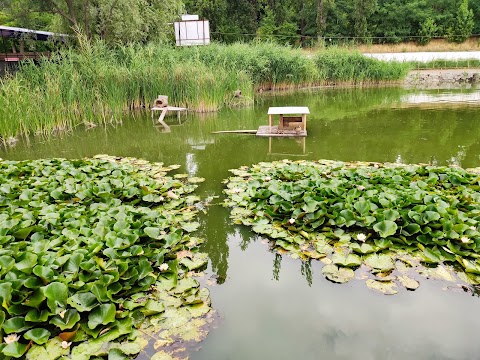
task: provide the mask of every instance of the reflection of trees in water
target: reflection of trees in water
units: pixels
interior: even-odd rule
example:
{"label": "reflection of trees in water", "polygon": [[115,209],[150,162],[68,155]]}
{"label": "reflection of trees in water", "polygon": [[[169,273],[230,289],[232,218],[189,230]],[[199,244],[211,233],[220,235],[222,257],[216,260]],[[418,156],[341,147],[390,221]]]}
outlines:
{"label": "reflection of trees in water", "polygon": [[[261,237],[255,235],[249,236],[247,236],[243,235],[245,236],[241,236],[241,240],[239,246],[242,251],[245,251],[248,247],[250,243],[261,239]],[[238,229],[237,230],[239,233]],[[249,231],[248,229],[247,231]]]}
{"label": "reflection of trees in water", "polygon": [[235,232],[231,232],[233,227],[230,223],[228,216],[224,209],[219,206],[211,206],[208,210],[207,215],[203,216],[203,220],[201,224],[201,228],[199,236],[203,237],[205,241],[201,249],[202,252],[206,252],[209,256],[212,270],[217,276],[217,283],[220,284],[224,283],[227,277],[228,267],[229,248],[227,239],[234,238],[238,238],[239,235]]}
{"label": "reflection of trees in water", "polygon": [[453,111],[427,110],[410,108],[397,110],[377,110],[369,112],[365,117],[340,119],[333,122],[326,122],[317,136],[307,138],[307,151],[321,154],[321,158],[350,161],[355,160],[393,162],[399,157],[406,163],[420,163],[437,162],[439,166],[454,163],[469,167],[478,164],[478,158],[480,127],[480,120],[471,108]]}
{"label": "reflection of trees in water", "polygon": [[[307,260],[309,261],[302,261],[301,264],[301,273],[305,278],[306,280],[308,285],[311,286],[313,282],[312,272],[311,265],[311,260]],[[274,258],[273,265],[273,279],[277,281],[281,280],[280,279],[281,261],[282,263],[282,255],[276,253]]]}
{"label": "reflection of trees in water", "polygon": [[281,255],[277,253],[275,256],[273,264],[273,279],[277,281],[279,281],[279,273],[281,269],[281,265],[282,257]]}
{"label": "reflection of trees in water", "polygon": [[301,273],[305,278],[306,279],[309,286],[313,285],[312,284],[312,277],[311,260],[307,260],[309,261],[302,261],[301,269]]}

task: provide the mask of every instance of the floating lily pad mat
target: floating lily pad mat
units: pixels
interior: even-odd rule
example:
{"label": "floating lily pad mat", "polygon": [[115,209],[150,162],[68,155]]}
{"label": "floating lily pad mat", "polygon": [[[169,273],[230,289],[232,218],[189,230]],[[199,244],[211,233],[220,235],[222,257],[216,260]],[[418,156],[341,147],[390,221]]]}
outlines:
{"label": "floating lily pad mat", "polygon": [[208,290],[199,286],[195,277],[207,263],[207,255],[197,252],[201,240],[189,235],[200,225],[194,221],[199,198],[191,193],[198,187],[183,176],[166,176],[178,165],[168,166],[136,159],[99,156],[93,159],[73,160],[56,159],[27,161],[0,161],[0,317],[1,333],[0,358],[8,357],[34,359],[119,359],[132,358],[141,352],[157,358],[180,355],[185,358],[177,344],[181,340],[183,347],[204,338],[212,315]]}
{"label": "floating lily pad mat", "polygon": [[263,162],[249,167],[245,166],[230,171],[235,175],[226,180],[226,206],[231,207],[231,217],[236,223],[251,226],[254,232],[269,237],[274,250],[305,260],[319,259],[325,263],[323,274],[332,282],[343,283],[355,278],[365,279],[368,287],[386,294],[396,294],[399,285],[413,291],[419,286],[418,275],[448,281],[459,281],[476,285],[480,284],[480,177],[475,169],[465,170],[455,167],[440,167],[424,165],[405,165],[357,162],[349,163],[324,160],[314,161],[294,161],[285,160],[278,162]]}

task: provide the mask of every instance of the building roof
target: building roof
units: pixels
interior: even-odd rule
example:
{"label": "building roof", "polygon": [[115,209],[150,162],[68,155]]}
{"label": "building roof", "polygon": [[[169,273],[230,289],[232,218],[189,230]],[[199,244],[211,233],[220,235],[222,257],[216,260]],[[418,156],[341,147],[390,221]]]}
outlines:
{"label": "building roof", "polygon": [[69,36],[67,35],[44,31],[40,31],[22,28],[4,26],[0,26],[0,37],[11,37],[18,38],[24,35],[29,35],[33,38],[37,40],[41,40],[45,41],[51,38],[64,38]]}
{"label": "building roof", "polygon": [[282,115],[303,114],[310,114],[309,109],[308,107],[270,107],[268,111],[268,115],[276,115],[280,114]]}

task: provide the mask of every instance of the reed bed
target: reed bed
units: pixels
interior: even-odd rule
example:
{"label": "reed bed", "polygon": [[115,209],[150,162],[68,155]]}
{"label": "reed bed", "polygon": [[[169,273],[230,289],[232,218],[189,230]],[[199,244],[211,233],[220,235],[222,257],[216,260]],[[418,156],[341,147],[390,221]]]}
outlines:
{"label": "reed bed", "polygon": [[[252,102],[257,90],[304,87],[341,81],[356,84],[397,80],[406,75],[409,65],[397,63],[387,63],[365,58],[361,54],[335,49],[324,50],[315,55],[307,56],[299,49],[292,49],[269,43],[224,45],[216,44],[206,47],[177,48],[150,44],[145,46],[130,45],[112,49],[101,43],[91,43],[84,41],[75,49],[65,49],[38,64],[24,63],[16,74],[0,80],[0,135],[4,144],[19,135],[40,134],[48,135],[60,131],[67,131],[81,125],[89,127],[121,122],[125,112],[137,108],[148,108],[158,94],[168,94],[170,103],[200,112],[216,111],[224,107],[240,106]],[[236,90],[242,91],[242,97],[234,96]]]}

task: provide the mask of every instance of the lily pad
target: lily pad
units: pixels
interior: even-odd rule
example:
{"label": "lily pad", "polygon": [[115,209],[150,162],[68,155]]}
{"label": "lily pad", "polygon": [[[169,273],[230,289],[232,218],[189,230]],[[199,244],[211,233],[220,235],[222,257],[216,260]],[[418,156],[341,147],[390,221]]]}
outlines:
{"label": "lily pad", "polygon": [[420,285],[417,281],[411,278],[406,275],[396,277],[403,287],[404,286],[406,289],[411,290],[416,290]]}
{"label": "lily pad", "polygon": [[397,293],[397,286],[394,282],[388,281],[387,282],[379,281],[371,279],[367,279],[369,280],[366,280],[366,285],[371,289],[382,293],[386,295],[393,295]]}
{"label": "lily pad", "polygon": [[354,254],[345,254],[337,252],[333,254],[332,261],[335,265],[340,265],[346,267],[357,267],[361,265],[362,264],[362,260],[358,255]]}
{"label": "lily pad", "polygon": [[326,265],[322,268],[322,272],[327,279],[333,282],[340,283],[345,283],[349,281],[354,278],[354,272],[352,269],[343,267],[339,267],[335,265],[331,264],[332,265]]}
{"label": "lily pad", "polygon": [[455,276],[443,266],[441,265],[438,266],[434,268],[425,268],[419,271],[420,274],[428,278],[432,278],[440,280],[442,280],[450,282],[455,282],[456,280]]}
{"label": "lily pad", "polygon": [[392,257],[388,255],[384,254],[372,254],[365,257],[365,264],[377,270],[384,271],[389,271],[394,269],[394,263]]}

